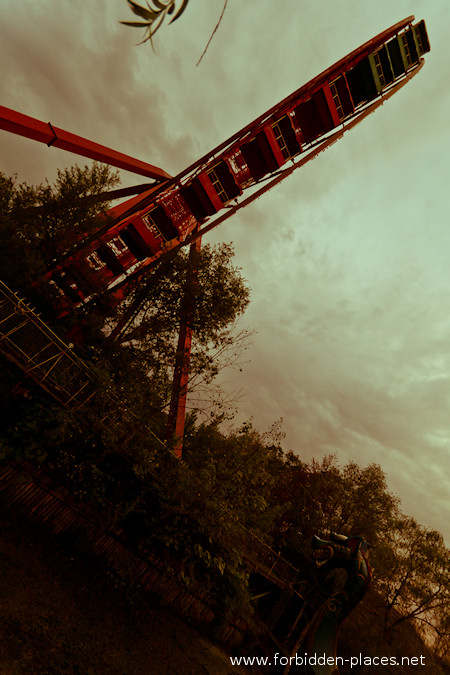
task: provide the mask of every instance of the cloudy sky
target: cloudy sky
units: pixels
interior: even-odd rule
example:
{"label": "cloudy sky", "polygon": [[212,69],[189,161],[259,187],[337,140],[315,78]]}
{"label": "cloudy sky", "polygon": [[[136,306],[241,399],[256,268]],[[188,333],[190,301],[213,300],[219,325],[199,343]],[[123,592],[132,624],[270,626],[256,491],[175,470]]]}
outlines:
{"label": "cloudy sky", "polygon": [[[201,65],[195,67],[222,9],[222,0],[192,0],[182,18],[157,32],[154,54],[148,45],[135,46],[140,34],[117,23],[133,19],[124,0],[21,0],[20,4],[0,0],[0,103],[176,173],[364,41],[410,14],[426,21],[431,45],[424,68],[407,86],[331,148],[206,237],[207,242],[233,241],[237,262],[252,289],[252,302],[241,325],[256,331],[243,372],[229,372],[223,377],[229,390],[242,390],[238,420],[251,418],[262,431],[283,416],[286,446],[306,460],[335,452],[342,464],[351,458],[363,466],[376,461],[386,472],[390,488],[401,497],[404,511],[450,538],[450,224],[447,193],[450,140],[450,92],[448,86],[450,5],[447,0],[315,0],[229,0],[223,20]],[[55,179],[56,169],[77,161],[74,156],[0,131],[0,170],[31,183]],[[124,186],[142,181],[123,172]]]}

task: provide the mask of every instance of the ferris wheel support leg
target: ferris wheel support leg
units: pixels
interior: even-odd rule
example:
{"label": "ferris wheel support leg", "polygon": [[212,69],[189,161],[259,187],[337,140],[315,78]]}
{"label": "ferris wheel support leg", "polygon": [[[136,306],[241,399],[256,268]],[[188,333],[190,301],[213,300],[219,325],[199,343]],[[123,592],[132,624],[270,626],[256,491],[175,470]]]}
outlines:
{"label": "ferris wheel support leg", "polygon": [[199,236],[190,246],[188,268],[184,297],[182,303],[180,328],[178,340],[170,406],[167,424],[166,436],[168,441],[173,443],[172,452],[180,460],[182,456],[189,378],[192,337],[192,321],[195,308],[195,298],[192,290],[195,285],[196,276],[195,255],[201,248],[201,239]]}

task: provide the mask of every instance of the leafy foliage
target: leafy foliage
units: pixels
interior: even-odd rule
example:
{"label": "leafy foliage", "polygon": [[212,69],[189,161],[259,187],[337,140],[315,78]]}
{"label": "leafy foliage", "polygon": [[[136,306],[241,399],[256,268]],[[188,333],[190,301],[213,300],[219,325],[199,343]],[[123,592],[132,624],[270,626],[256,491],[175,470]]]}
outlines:
{"label": "leafy foliage", "polygon": [[442,536],[439,532],[421,526],[412,518],[401,515],[393,527],[384,533],[384,539],[379,558],[379,578],[378,585],[383,601],[385,630],[394,633],[397,627],[404,622],[414,619],[422,625],[432,629],[442,640],[448,630],[445,626],[445,617],[448,617],[450,605],[450,562],[449,551],[445,546]]}
{"label": "leafy foliage", "polygon": [[[121,24],[131,27],[145,29],[144,38],[138,45],[149,41],[153,48],[153,43],[152,39],[157,30],[159,29],[167,15],[174,15],[169,23],[171,23],[181,16],[188,4],[189,0],[181,0],[180,5],[175,14],[176,6],[176,0],[147,0],[147,8],[137,4],[132,0],[127,0],[132,12],[145,21],[120,21]],[[223,8],[218,21],[196,65],[198,66],[205,54],[222,20],[228,1],[224,0]]]}
{"label": "leafy foliage", "polygon": [[[2,242],[2,257],[0,261],[3,278],[6,284],[12,276],[16,284],[20,283],[23,287],[37,279],[56,258],[64,254],[74,242],[83,237],[95,224],[94,217],[106,207],[78,201],[79,197],[99,194],[119,184],[118,172],[114,172],[105,165],[95,163],[81,168],[75,165],[64,170],[58,170],[56,182],[52,186],[47,182],[34,187],[24,183],[16,185],[16,177],[0,176],[1,193],[0,204],[0,222]],[[20,274],[15,266],[10,270],[8,258],[21,263]],[[28,256],[24,262],[15,258],[17,253],[22,258],[24,253]]]}
{"label": "leafy foliage", "polygon": [[147,7],[140,6],[132,0],[127,0],[131,10],[136,15],[145,20],[136,22],[122,21],[119,23],[132,27],[145,28],[145,36],[140,44],[150,41],[152,44],[152,38],[165,19],[167,15],[173,15],[169,23],[171,23],[181,16],[188,4],[189,0],[181,0],[180,7],[176,8],[177,3],[176,0],[152,0],[147,3]]}
{"label": "leafy foliage", "polygon": [[25,183],[17,184],[17,179],[0,173],[0,235],[2,242],[0,250],[0,268],[2,280],[16,292],[26,293],[28,299],[51,319],[52,300],[57,296],[48,284],[38,288],[35,284],[60,258],[71,250],[79,240],[99,226],[95,218],[108,206],[78,201],[79,197],[97,195],[119,184],[118,174],[105,165],[95,164],[81,168],[76,165],[57,172],[57,178],[53,185],[46,182],[36,186],[31,186]]}
{"label": "leafy foliage", "polygon": [[[168,403],[172,371],[176,356],[178,331],[183,314],[183,306],[187,295],[194,308],[190,322],[193,332],[193,341],[191,357],[190,378],[192,385],[202,379],[211,382],[223,365],[218,353],[228,361],[233,360],[242,343],[240,339],[234,351],[236,322],[249,303],[249,291],[238,269],[232,265],[233,250],[230,245],[222,244],[215,247],[206,245],[195,256],[196,282],[188,284],[189,257],[181,251],[161,275],[158,270],[129,296],[128,305],[133,304],[136,296],[145,298],[139,305],[138,313],[112,345],[102,352],[110,360],[112,350],[119,350],[123,357],[148,374],[160,391],[163,402]],[[126,314],[127,307],[126,303],[120,311]]]}

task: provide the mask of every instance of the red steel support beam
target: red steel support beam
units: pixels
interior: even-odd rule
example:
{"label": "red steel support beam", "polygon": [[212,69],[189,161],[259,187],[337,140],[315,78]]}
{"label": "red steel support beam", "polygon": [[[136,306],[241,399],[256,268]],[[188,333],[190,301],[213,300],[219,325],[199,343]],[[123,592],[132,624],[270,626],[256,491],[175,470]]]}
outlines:
{"label": "red steel support beam", "polygon": [[190,246],[188,268],[186,283],[186,292],[183,300],[182,315],[179,333],[170,407],[167,423],[167,441],[173,441],[173,452],[177,458],[181,459],[182,453],[189,377],[192,337],[192,320],[195,309],[195,298],[190,294],[196,278],[195,255],[201,249],[201,239],[197,238]]}
{"label": "red steel support beam", "polygon": [[91,141],[44,122],[0,105],[0,129],[26,137],[94,160],[159,181],[171,178],[169,174],[162,169]]}

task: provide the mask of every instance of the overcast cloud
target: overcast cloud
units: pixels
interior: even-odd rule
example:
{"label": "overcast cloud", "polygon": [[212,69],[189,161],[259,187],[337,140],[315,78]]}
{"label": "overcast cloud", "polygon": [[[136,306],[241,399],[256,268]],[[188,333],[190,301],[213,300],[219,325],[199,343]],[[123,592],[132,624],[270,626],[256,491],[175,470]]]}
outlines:
{"label": "overcast cloud", "polygon": [[[237,262],[252,288],[252,301],[242,325],[257,330],[244,372],[226,373],[227,386],[245,391],[239,405],[239,421],[251,417],[262,431],[283,416],[287,445],[306,460],[334,452],[342,462],[379,463],[387,474],[390,488],[402,498],[403,509],[450,539],[449,470],[450,424],[450,235],[448,207],[450,93],[448,87],[450,9],[447,0],[412,1],[310,0],[230,0],[222,23],[201,65],[194,67],[222,10],[222,0],[193,0],[179,21],[160,30],[155,39],[156,53],[147,45],[136,47],[140,35],[118,24],[119,19],[132,19],[124,0],[87,0],[81,4],[62,0],[24,0],[20,3],[0,3],[1,103],[162,167],[175,174],[316,74],[374,35],[410,14],[426,20],[432,49],[420,74],[382,107],[328,150],[212,233],[207,241],[234,241]],[[76,162],[75,156],[0,131],[0,169],[30,183],[54,178],[57,168]],[[124,185],[142,181],[124,172]]]}

